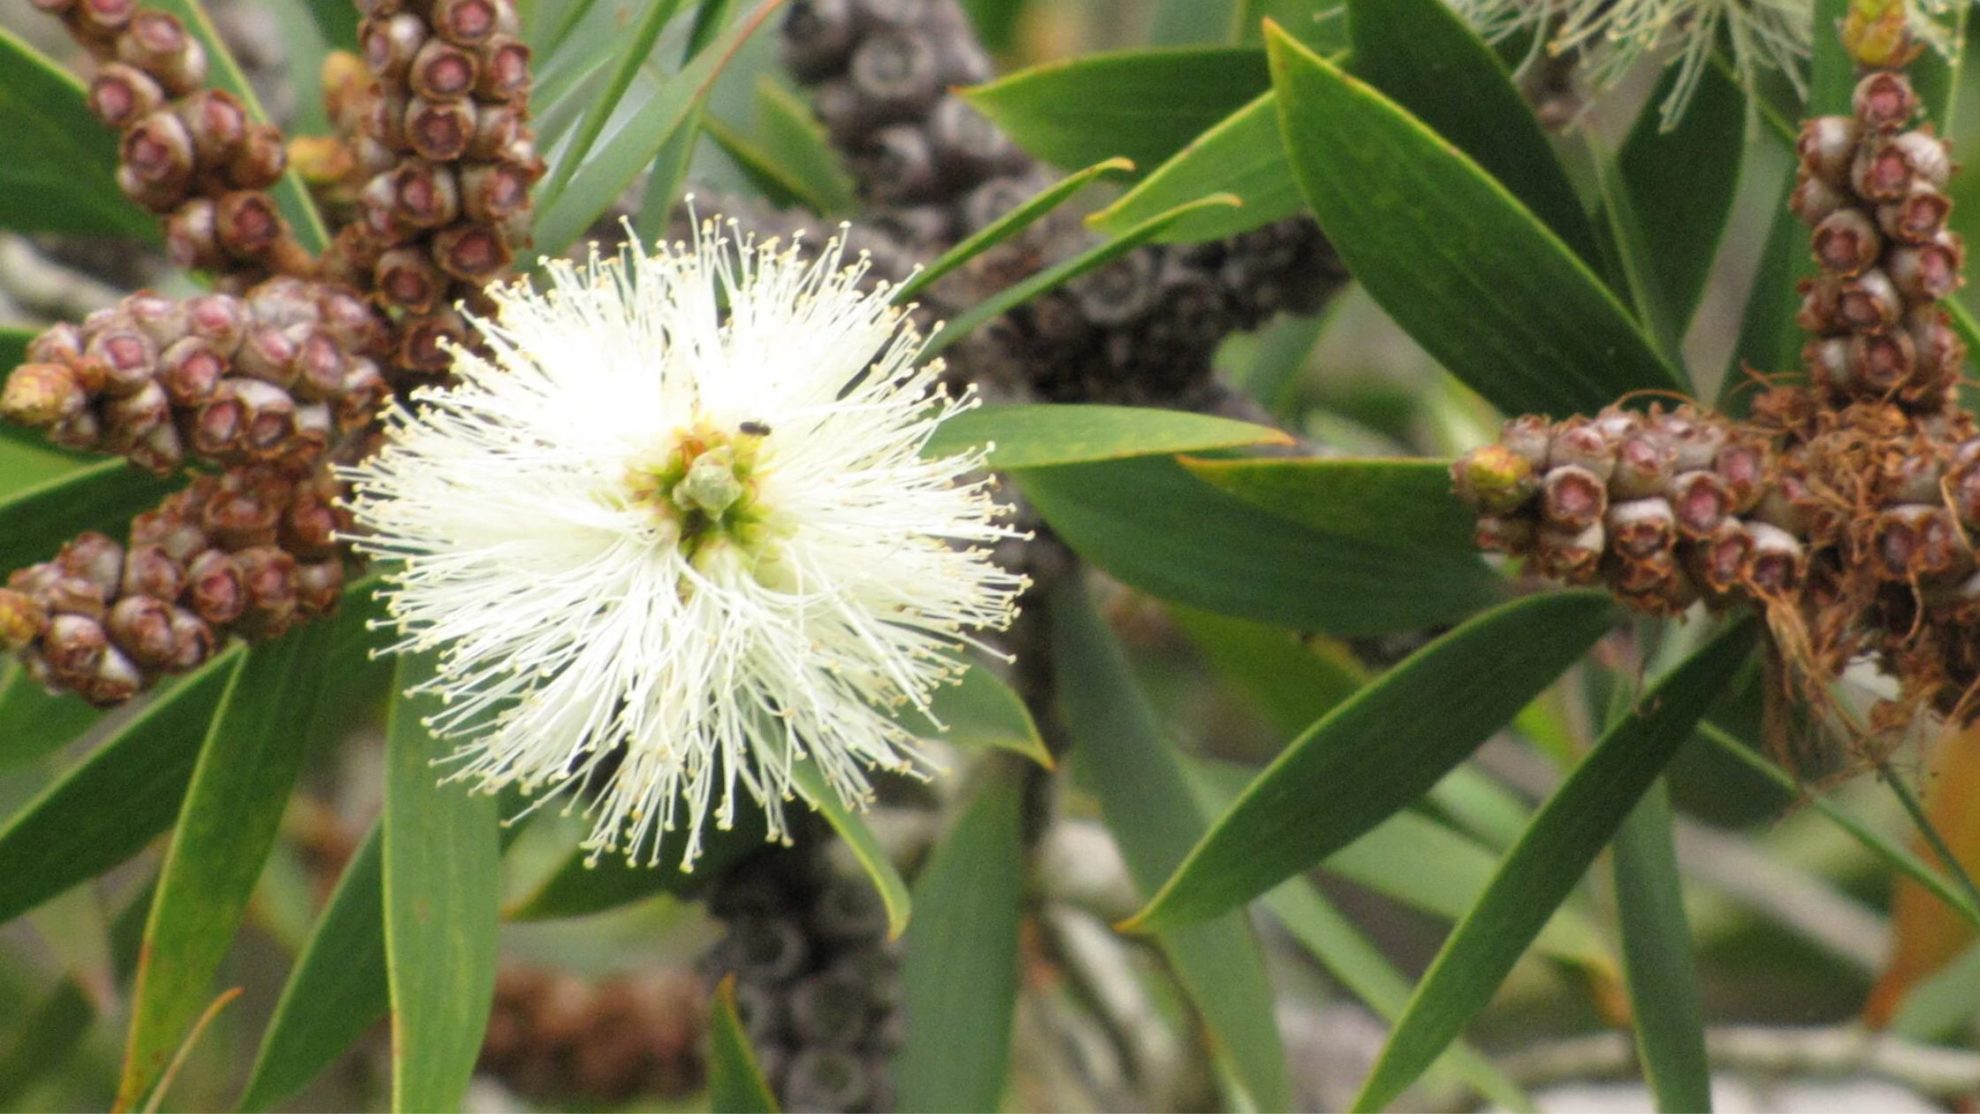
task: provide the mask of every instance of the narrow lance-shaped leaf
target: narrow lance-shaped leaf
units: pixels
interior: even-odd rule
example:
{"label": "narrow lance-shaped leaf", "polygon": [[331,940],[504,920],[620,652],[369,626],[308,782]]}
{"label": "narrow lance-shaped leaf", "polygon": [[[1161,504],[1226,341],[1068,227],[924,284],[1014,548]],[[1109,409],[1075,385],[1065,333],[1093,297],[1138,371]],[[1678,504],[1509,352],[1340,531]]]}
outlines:
{"label": "narrow lance-shaped leaf", "polygon": [[1112,205],[1088,217],[1089,226],[1106,235],[1118,235],[1148,219],[1194,199],[1221,192],[1241,199],[1240,207],[1202,209],[1166,227],[1153,238],[1158,243],[1183,243],[1219,238],[1256,228],[1300,211],[1305,203],[1291,170],[1280,134],[1276,95],[1269,90],[1199,135],[1146,176]]}
{"label": "narrow lance-shaped leaf", "polygon": [[150,476],[121,460],[106,460],[59,476],[0,501],[0,573],[52,558],[61,542],[85,530],[105,530],[121,534],[130,518],[156,504],[178,484]]}
{"label": "narrow lance-shaped leaf", "polygon": [[1000,470],[1118,459],[1128,457],[1291,442],[1283,431],[1246,422],[1183,411],[1094,404],[1029,404],[979,407],[953,417],[938,428],[923,450],[925,456],[936,457],[962,452],[980,445],[989,447],[989,465]]}
{"label": "narrow lance-shaped leaf", "polygon": [[967,1112],[998,1109],[1006,1080],[1011,1032],[1019,982],[1019,934],[1023,889],[1024,850],[1021,837],[1022,781],[1013,765],[996,770],[933,853],[915,883],[914,895],[920,911],[905,937],[903,979],[906,1015],[914,1019],[893,1065],[898,1107],[907,1110]]}
{"label": "narrow lance-shaped leaf", "polygon": [[864,820],[863,814],[842,802],[813,761],[806,759],[792,765],[792,782],[803,798],[822,815],[847,847],[877,890],[887,915],[889,940],[898,938],[908,927],[911,905],[910,891],[894,863]]}
{"label": "narrow lance-shaped leaf", "polygon": [[[10,30],[0,26],[0,102],[0,134],[6,135],[12,151],[0,167],[0,229],[157,237],[157,223],[125,199],[114,178],[118,155],[116,135],[89,114],[82,84]],[[13,367],[14,359],[0,360],[0,372]]]}
{"label": "narrow lance-shaped leaf", "polygon": [[317,702],[336,624],[314,621],[278,639],[251,647],[235,670],[199,754],[161,872],[157,897],[151,909],[132,1002],[130,1030],[118,1096],[120,1108],[134,1108],[156,1085],[169,1060],[212,997],[211,982],[230,945],[272,844],[290,793],[309,750],[303,726],[331,713]]}
{"label": "narrow lance-shaped leaf", "polygon": [[1342,259],[1388,314],[1447,368],[1503,410],[1563,413],[1596,409],[1633,390],[1683,388],[1679,374],[1661,359],[1610,291],[1550,230],[1475,163],[1387,98],[1279,32],[1268,37],[1285,141],[1305,196]]}
{"label": "narrow lance-shaped leaf", "polygon": [[[1075,576],[1048,598],[1052,644],[1066,726],[1075,740],[1073,769],[1080,784],[1098,799],[1103,819],[1116,838],[1134,883],[1146,893],[1176,868],[1204,826],[1174,746],[1163,738],[1157,719],[1137,685],[1122,652],[1086,598],[1084,587]],[[1260,950],[1242,917],[1232,916],[1159,933],[1157,939],[1191,1002],[1202,1016],[1214,1049],[1224,1057],[1258,1109],[1283,1109],[1289,1102],[1284,1066]]]}
{"label": "narrow lance-shaped leaf", "polygon": [[895,305],[910,302],[921,290],[990,248],[1014,236],[1104,175],[1134,170],[1134,164],[1126,159],[1116,158],[1102,161],[1070,174],[1012,209],[957,244],[917,271],[897,288],[894,295]]}
{"label": "narrow lance-shaped leaf", "polygon": [[1587,264],[1600,259],[1595,236],[1579,198],[1530,108],[1493,50],[1442,0],[1346,0],[1354,72],[1472,159],[1519,200]]}
{"label": "narrow lance-shaped leaf", "polygon": [[434,763],[447,752],[424,726],[423,718],[440,710],[440,697],[430,692],[408,694],[417,682],[432,674],[429,656],[402,655],[387,735],[385,802],[382,821],[382,882],[386,957],[393,1021],[392,1106],[397,1111],[458,1109],[478,1055],[491,1008],[496,969],[499,894],[497,805],[495,797],[460,783],[442,784]]}
{"label": "narrow lance-shaped leaf", "polygon": [[1741,175],[1747,141],[1745,96],[1732,79],[1713,66],[1701,73],[1683,118],[1673,130],[1663,130],[1659,108],[1679,72],[1672,70],[1649,100],[1616,158],[1621,187],[1628,191],[1644,241],[1656,249],[1649,255],[1650,272],[1679,334],[1687,328],[1701,298]]}
{"label": "narrow lance-shaped leaf", "polygon": [[963,96],[1034,156],[1062,167],[1080,167],[1113,157],[1125,157],[1139,166],[1154,167],[1209,127],[1266,89],[1270,82],[1264,57],[1256,48],[1192,47],[1095,54],[1040,65],[964,91]]}
{"label": "narrow lance-shaped leaf", "polygon": [[170,690],[153,697],[145,708],[74,768],[50,785],[0,827],[0,899],[0,924],[45,900],[128,859],[170,826],[179,809],[210,721],[241,653],[237,648],[221,654]]}
{"label": "narrow lance-shaped leaf", "polygon": [[1417,988],[1355,1104],[1358,1111],[1385,1107],[1444,1050],[1473,1015],[1484,1006],[1555,907],[1561,903],[1683,743],[1753,647],[1757,625],[1749,619],[1724,632],[1640,698],[1630,715],[1610,729],[1546,804],[1506,858],[1486,893],[1447,939]]}
{"label": "narrow lance-shaped leaf", "polygon": [[1240,459],[1183,459],[1180,463],[1196,477],[1248,503],[1322,531],[1384,544],[1466,553],[1475,552],[1476,517],[1453,497],[1448,463],[1436,460],[1334,457],[1275,457]]}
{"label": "narrow lance-shaped leaf", "polygon": [[1078,553],[1122,581],[1165,599],[1234,616],[1335,635],[1370,634],[1456,621],[1502,598],[1503,581],[1472,553],[1428,550],[1382,544],[1312,529],[1240,501],[1195,478],[1171,457],[1145,457],[1128,460],[1019,470],[1013,474],[1022,490],[1059,536]]}
{"label": "narrow lance-shaped leaf", "polygon": [[1672,833],[1673,816],[1667,788],[1661,780],[1646,793],[1615,836],[1614,871],[1625,975],[1629,990],[1638,1052],[1647,1078],[1662,1110],[1710,1111],[1711,1099],[1702,1010],[1690,930],[1682,902],[1682,890]]}
{"label": "narrow lance-shaped leaf", "polygon": [[1578,591],[1535,596],[1509,603],[1472,619],[1424,648],[1342,703],[1284,750],[1193,849],[1134,924],[1150,930],[1195,921],[1228,910],[1322,860],[1416,799],[1586,652],[1615,619],[1612,604],[1601,593]]}
{"label": "narrow lance-shaped leaf", "polygon": [[709,1079],[709,1105],[713,1114],[775,1114],[780,1108],[751,1046],[736,1004],[734,975],[729,975],[717,986],[710,1018]]}

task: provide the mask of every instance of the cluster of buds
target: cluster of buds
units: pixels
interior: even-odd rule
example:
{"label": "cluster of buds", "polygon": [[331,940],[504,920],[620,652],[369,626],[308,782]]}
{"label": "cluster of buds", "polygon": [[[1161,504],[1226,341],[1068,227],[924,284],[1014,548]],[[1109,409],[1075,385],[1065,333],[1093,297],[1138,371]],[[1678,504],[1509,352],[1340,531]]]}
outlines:
{"label": "cluster of buds", "polygon": [[133,521],[126,546],[101,533],[84,533],[66,545],[54,560],[15,571],[0,592],[0,645],[21,654],[30,675],[52,689],[72,689],[96,705],[115,705],[144,690],[158,675],[185,672],[206,661],[227,636],[274,637],[302,618],[334,610],[342,593],[346,570],[335,546],[335,533],[349,524],[333,500],[334,487],[327,470],[298,478],[267,466],[247,466],[201,477]]}
{"label": "cluster of buds", "polygon": [[1530,558],[1538,572],[1573,584],[1607,583],[1617,594],[1651,613],[1676,613],[1698,600],[1777,595],[1799,584],[1805,560],[1804,545],[1794,532],[1798,510],[1775,482],[1774,446],[1725,418],[1686,407],[1667,413],[1655,408],[1645,415],[1617,408],[1556,423],[1531,415],[1508,422],[1499,442],[1468,453],[1452,469],[1458,493],[1481,514],[1477,538],[1483,547]]}
{"label": "cluster of buds", "polygon": [[1945,227],[1952,203],[1944,191],[1952,170],[1947,146],[1928,126],[1910,127],[1919,110],[1917,96],[1903,73],[1882,69],[1865,75],[1854,92],[1852,115],[1816,117],[1804,122],[1798,142],[1799,178],[1789,204],[1812,229],[1812,250],[1822,274],[1803,283],[1799,324],[1813,336],[1801,353],[1810,381],[1835,407],[1860,398],[1888,399],[1920,412],[1940,412],[1955,389],[1966,351],[1937,303],[1961,285],[1964,250],[1960,237]]}
{"label": "cluster of buds", "polygon": [[179,265],[229,275],[304,274],[312,264],[264,190],[281,176],[287,161],[279,129],[253,120],[240,100],[227,92],[206,87],[208,61],[201,43],[176,16],[125,0],[33,0],[37,7],[59,16],[99,63],[86,97],[93,115],[121,133],[117,182],[131,200],[165,219],[168,249]]}
{"label": "cluster of buds", "polygon": [[1610,410],[1557,423],[1529,415],[1507,422],[1498,441],[1467,454],[1452,467],[1455,490],[1479,515],[1479,545],[1528,558],[1532,570],[1570,583],[1604,583],[1623,601],[1652,614],[1675,614],[1699,599],[1715,609],[1746,602],[1763,608],[1785,661],[1809,680],[1804,695],[1825,705],[1824,683],[1860,657],[1872,657],[1899,682],[1901,696],[1878,713],[1886,724],[1903,723],[1923,707],[1962,721],[1980,713],[1979,565],[1971,541],[1980,531],[1980,427],[1956,405],[1955,390],[1965,351],[1937,302],[1962,282],[1963,248],[1944,226],[1950,203],[1942,193],[1951,170],[1944,145],[1926,129],[1907,130],[1919,110],[1916,95],[1902,72],[1876,68],[1856,88],[1852,116],[1811,119],[1801,131],[1801,173],[1790,204],[1814,229],[1811,247],[1823,273],[1804,285],[1799,323],[1814,336],[1803,351],[1807,382],[1767,386],[1744,421],[1683,406],[1674,413]]}
{"label": "cluster of buds", "polygon": [[700,1087],[706,1071],[700,1045],[705,1026],[706,991],[694,975],[674,969],[616,975],[596,981],[519,963],[505,963],[498,972],[491,1014],[477,1069],[497,1078],[513,1090],[536,1101],[562,1105],[574,1098],[616,1106],[642,1099],[681,1099]]}
{"label": "cluster of buds", "polygon": [[529,123],[530,51],[516,36],[518,19],[513,0],[368,0],[359,34],[369,85],[333,81],[331,109],[347,139],[358,207],[355,221],[342,229],[321,264],[326,275],[370,293],[394,315],[397,344],[391,359],[399,369],[436,374],[450,365],[445,342],[464,343],[470,338],[456,302],[486,309],[481,290],[509,272],[517,250],[529,242],[530,188],[543,172]]}
{"label": "cluster of buds", "polygon": [[143,290],[86,317],[80,325],[58,324],[29,342],[26,362],[11,372],[0,389],[0,418],[49,431],[50,439],[66,447],[122,454],[155,473],[168,474],[190,459],[220,464],[272,464],[292,473],[308,472],[321,457],[367,432],[388,389],[371,354],[383,344],[383,324],[363,299],[340,287],[279,275],[235,295],[214,293],[179,301]]}
{"label": "cluster of buds", "polygon": [[[1044,188],[1050,177],[951,87],[988,79],[992,65],[955,0],[791,0],[783,27],[783,56],[798,81],[809,86],[815,114],[846,157],[875,228],[901,241],[910,257],[929,257],[990,224]],[[1218,402],[1210,373],[1216,346],[1233,330],[1254,328],[1280,311],[1311,312],[1345,282],[1345,273],[1311,219],[1281,221],[1230,239],[1194,245],[1145,247],[978,330],[947,354],[952,373],[992,395],[1204,407]],[[925,293],[925,310],[933,319],[950,315],[1094,242],[1071,215],[1053,214],[978,258]]]}
{"label": "cluster of buds", "polygon": [[813,831],[790,849],[762,852],[727,870],[710,890],[708,911],[726,923],[727,934],[707,958],[711,979],[734,975],[737,1008],[768,1082],[786,1109],[869,1112],[893,1107],[887,1062],[903,1037],[898,950],[886,940],[886,915],[870,883],[855,869],[833,862],[823,831]]}

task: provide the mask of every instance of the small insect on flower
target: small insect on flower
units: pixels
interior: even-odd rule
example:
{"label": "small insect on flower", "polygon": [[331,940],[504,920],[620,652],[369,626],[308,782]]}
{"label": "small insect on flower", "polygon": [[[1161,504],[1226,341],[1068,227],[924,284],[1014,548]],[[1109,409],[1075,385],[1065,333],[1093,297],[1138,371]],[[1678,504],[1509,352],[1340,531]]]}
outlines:
{"label": "small insect on flower", "polygon": [[990,544],[1012,535],[977,452],[927,459],[921,450],[940,423],[977,403],[939,388],[940,363],[915,364],[923,340],[885,288],[860,290],[865,262],[847,264],[837,239],[808,259],[797,242],[757,241],[706,220],[690,242],[549,267],[542,293],[520,282],[490,290],[498,313],[475,321],[488,355],[453,351],[454,386],[424,388],[389,418],[386,446],[349,471],[358,548],[388,561],[386,599],[403,636],[394,650],[439,650],[438,674],[426,685],[447,701],[431,729],[458,742],[453,777],[579,799],[596,824],[585,847],[658,862],[663,833],[685,827],[684,868],[694,863],[708,813],[725,829],[735,821],[740,790],[763,806],[771,838],[782,838],[795,763],[810,760],[847,805],[870,799],[869,770],[926,772],[928,759],[886,710],[910,704],[925,711],[934,688],[958,676],[957,650],[1010,621],[1025,580],[992,562]]}

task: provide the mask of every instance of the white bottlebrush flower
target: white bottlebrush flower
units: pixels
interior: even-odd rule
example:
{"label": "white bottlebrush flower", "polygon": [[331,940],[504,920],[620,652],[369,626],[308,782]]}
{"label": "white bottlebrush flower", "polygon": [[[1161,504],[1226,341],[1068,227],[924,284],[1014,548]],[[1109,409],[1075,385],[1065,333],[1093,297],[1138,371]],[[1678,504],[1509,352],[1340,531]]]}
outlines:
{"label": "white bottlebrush flower", "polygon": [[392,413],[385,447],[349,472],[358,548],[389,561],[386,594],[405,649],[439,649],[439,673],[429,686],[447,699],[432,729],[459,742],[454,778],[557,795],[581,788],[596,822],[586,847],[658,861],[663,832],[686,828],[685,866],[694,861],[707,814],[728,826],[742,791],[765,806],[772,838],[781,837],[794,760],[809,755],[839,798],[856,805],[870,796],[867,770],[921,771],[926,759],[883,709],[925,703],[957,671],[955,652],[977,629],[1005,627],[1024,580],[993,563],[987,546],[1010,535],[977,452],[926,460],[920,451],[938,424],[977,402],[938,389],[939,363],[915,366],[922,339],[884,290],[860,291],[864,262],[846,266],[836,239],[807,263],[794,245],[727,236],[706,221],[691,242],[577,266],[553,262],[542,294],[521,283],[490,290],[499,313],[477,322],[489,356],[455,353],[456,383],[415,392],[416,409]]}
{"label": "white bottlebrush flower", "polygon": [[[1673,127],[1684,112],[1717,43],[1725,43],[1737,81],[1750,91],[1764,70],[1778,70],[1805,94],[1805,62],[1812,50],[1813,0],[1448,0],[1454,9],[1492,41],[1544,28],[1535,45],[1556,53],[1582,51],[1590,79],[1597,88],[1609,85],[1648,54],[1664,54],[1680,75],[1660,107],[1664,127]],[[1944,47],[1946,37],[1933,18],[1951,7],[1951,0],[1912,0],[1912,29],[1922,40]]]}

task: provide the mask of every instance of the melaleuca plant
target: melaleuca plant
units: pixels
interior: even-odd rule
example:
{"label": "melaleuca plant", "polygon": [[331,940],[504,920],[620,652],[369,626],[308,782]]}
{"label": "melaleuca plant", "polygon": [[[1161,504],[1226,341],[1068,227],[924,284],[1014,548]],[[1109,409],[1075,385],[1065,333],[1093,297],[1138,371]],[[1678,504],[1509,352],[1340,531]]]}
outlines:
{"label": "melaleuca plant", "polygon": [[[1148,0],[1119,4],[1000,0],[323,0],[39,0],[0,16],[0,314],[0,922],[0,1106],[30,1108],[451,1108],[687,1105],[752,1110],[1530,1108],[1557,1085],[1621,1075],[1677,1111],[1772,1075],[1869,1075],[1878,1102],[1956,1101],[1980,1088],[1975,1036],[1980,687],[1980,430],[1968,412],[1959,136],[1961,6],[1898,0]],[[1731,1029],[1756,1015],[1826,1024]]]}

